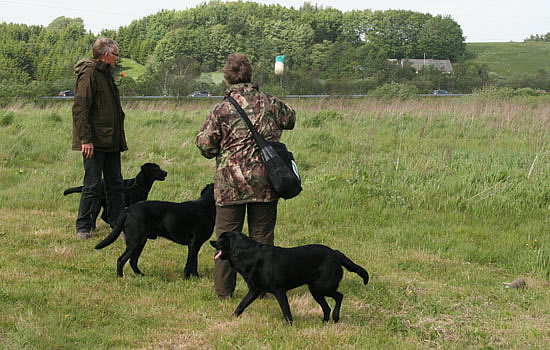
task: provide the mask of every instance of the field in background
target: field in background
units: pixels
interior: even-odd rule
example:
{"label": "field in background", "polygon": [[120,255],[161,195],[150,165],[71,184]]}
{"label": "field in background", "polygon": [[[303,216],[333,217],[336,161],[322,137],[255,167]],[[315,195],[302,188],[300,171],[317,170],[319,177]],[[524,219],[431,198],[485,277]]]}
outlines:
{"label": "field in background", "polygon": [[119,64],[122,71],[123,72],[124,72],[126,76],[135,80],[139,80],[138,79],[141,75],[145,73],[145,66],[144,66],[129,58],[122,58],[120,64]]}
{"label": "field in background", "polygon": [[[133,60],[128,58],[122,58],[120,65],[121,71],[123,71],[127,77],[129,77],[137,81],[141,75],[145,74],[145,66],[140,64]],[[209,73],[202,73],[200,79],[199,77],[199,82],[204,82],[218,84],[224,81],[223,72],[211,72]]]}
{"label": "field in background", "polygon": [[[283,140],[297,159],[304,182],[304,191],[296,199],[280,202],[275,243],[285,247],[318,242],[340,250],[371,273],[372,280],[365,288],[357,276],[346,271],[340,287],[344,297],[340,323],[323,324],[321,310],[304,286],[288,293],[295,324],[287,327],[274,297],[255,301],[239,319],[230,315],[248,289],[239,276],[235,299],[219,301],[213,291],[213,249],[205,244],[199,254],[199,278],[182,280],[187,248],[160,238],[147,243],[139,263],[145,277],[135,276],[127,265],[124,278],[116,278],[116,260],[125,248],[122,240],[98,252],[92,248],[110,231],[103,222],[91,240],[78,241],[73,230],[79,195],[62,196],[63,189],[81,184],[81,155],[70,150],[71,124],[70,101],[40,107],[16,106],[0,110],[0,336],[1,349],[283,349],[370,348],[375,349],[462,348],[545,348],[550,341],[550,218],[550,159],[549,150],[550,104],[547,99],[492,100],[470,97],[383,102],[372,99],[329,99],[289,100],[299,113],[296,128],[283,134]],[[196,199],[204,185],[213,179],[215,162],[201,157],[193,140],[214,100],[180,102],[124,102],[129,150],[123,154],[123,175],[133,177],[145,161],[158,162],[169,174],[165,182],[155,184],[148,198],[176,201]],[[522,276],[528,283],[523,290],[504,289],[502,283]]]}
{"label": "field in background", "polygon": [[473,60],[480,63],[486,63],[491,71],[496,73],[500,76],[509,77],[522,74],[536,75],[540,69],[544,69],[547,73],[550,72],[550,43],[544,42],[509,42],[505,43],[467,43],[465,48],[478,56]]}
{"label": "field in background", "polygon": [[199,81],[210,81],[217,85],[225,81],[223,72],[212,72],[210,73],[202,73],[200,79],[199,77]]}

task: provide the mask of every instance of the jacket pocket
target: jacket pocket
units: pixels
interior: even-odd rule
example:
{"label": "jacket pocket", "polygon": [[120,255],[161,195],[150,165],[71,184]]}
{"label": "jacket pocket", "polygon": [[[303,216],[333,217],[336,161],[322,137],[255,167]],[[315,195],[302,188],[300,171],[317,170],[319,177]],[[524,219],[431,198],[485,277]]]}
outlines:
{"label": "jacket pocket", "polygon": [[113,147],[113,136],[114,130],[112,127],[108,126],[105,127],[97,126],[95,128],[95,137],[93,141],[95,147],[104,148],[109,148]]}

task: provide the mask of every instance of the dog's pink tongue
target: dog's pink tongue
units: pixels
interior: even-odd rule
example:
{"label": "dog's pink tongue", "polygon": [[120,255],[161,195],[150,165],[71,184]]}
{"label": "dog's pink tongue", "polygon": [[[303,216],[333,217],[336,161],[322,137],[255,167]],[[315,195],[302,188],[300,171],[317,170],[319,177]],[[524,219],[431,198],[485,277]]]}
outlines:
{"label": "dog's pink tongue", "polygon": [[217,259],[221,256],[222,252],[221,250],[217,252],[215,256],[215,259]]}

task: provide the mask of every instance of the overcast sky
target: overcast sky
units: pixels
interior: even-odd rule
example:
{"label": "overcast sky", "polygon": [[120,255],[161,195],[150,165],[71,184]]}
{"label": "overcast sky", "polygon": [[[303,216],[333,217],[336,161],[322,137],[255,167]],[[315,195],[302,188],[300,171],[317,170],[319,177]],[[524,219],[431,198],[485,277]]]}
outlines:
{"label": "overcast sky", "polygon": [[[450,15],[461,27],[467,42],[490,42],[521,41],[533,34],[545,34],[550,32],[550,0],[525,0],[521,1],[501,0],[460,0],[456,1],[432,0],[320,0],[308,2],[322,6],[336,8],[342,11],[369,9],[376,10],[399,9],[411,10],[436,15]],[[164,9],[184,10],[196,6],[205,1],[197,0],[58,0],[53,1],[25,0],[0,0],[0,22],[22,23],[47,26],[52,20],[60,16],[82,18],[86,29],[96,34],[103,29],[113,29],[130,24],[132,20],[136,20]],[[298,8],[305,2],[294,0],[258,0],[257,3],[268,4],[279,4],[286,7]]]}

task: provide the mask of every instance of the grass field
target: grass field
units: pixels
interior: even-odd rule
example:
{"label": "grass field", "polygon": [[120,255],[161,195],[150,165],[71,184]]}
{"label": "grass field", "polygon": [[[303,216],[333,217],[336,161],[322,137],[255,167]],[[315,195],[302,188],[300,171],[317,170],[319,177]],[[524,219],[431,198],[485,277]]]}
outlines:
{"label": "grass field", "polygon": [[[136,80],[145,73],[145,66],[141,65],[135,61],[131,59],[127,58],[122,58],[120,65],[121,69],[127,77],[130,77]],[[213,83],[217,85],[224,82],[223,72],[211,72],[209,73],[202,73],[198,81],[204,82],[204,81]]]}
{"label": "grass field", "polygon": [[550,55],[550,43],[540,42],[510,42],[506,43],[467,43],[466,48],[478,56],[473,60],[480,63],[486,63],[491,71],[496,73],[501,76],[509,77],[518,74],[523,74],[536,75],[539,70],[543,68],[546,72],[550,72],[550,61],[548,58]]}
{"label": "grass field", "polygon": [[125,74],[126,76],[135,80],[137,80],[141,75],[145,73],[145,67],[142,65],[131,59],[127,58],[122,58],[120,64],[121,69]]}
{"label": "grass field", "polygon": [[[230,315],[248,289],[239,276],[234,299],[219,301],[213,291],[213,249],[205,244],[199,255],[199,278],[182,280],[187,249],[161,238],[147,243],[139,263],[146,276],[136,277],[126,265],[124,278],[116,278],[116,260],[125,247],[121,240],[100,251],[92,249],[109,231],[103,222],[90,240],[77,240],[73,229],[79,195],[62,196],[63,189],[81,184],[82,172],[80,153],[71,151],[71,103],[64,102],[43,106],[15,105],[0,111],[0,349],[433,349],[545,349],[550,343],[550,157],[549,153],[550,103],[547,99],[490,100],[474,97],[381,102],[373,99],[289,100],[298,112],[296,130],[283,133],[283,140],[294,153],[304,180],[304,191],[295,199],[280,202],[275,244],[285,247],[319,242],[340,250],[371,273],[371,282],[365,287],[357,275],[346,272],[339,289],[344,295],[340,323],[322,324],[322,311],[304,286],[288,293],[295,325],[287,326],[275,298],[256,300],[239,319]],[[124,102],[129,150],[123,154],[123,175],[133,178],[143,162],[154,161],[170,173],[165,182],[155,184],[148,198],[176,201],[196,199],[202,187],[213,179],[215,162],[201,157],[193,140],[214,100],[180,102]],[[525,289],[504,289],[502,282],[509,282],[521,276],[528,282]]]}
{"label": "grass field", "polygon": [[209,73],[202,73],[200,79],[198,80],[203,81],[210,81],[217,85],[225,81],[223,72],[211,72]]}

